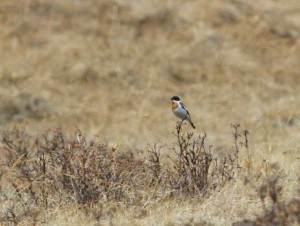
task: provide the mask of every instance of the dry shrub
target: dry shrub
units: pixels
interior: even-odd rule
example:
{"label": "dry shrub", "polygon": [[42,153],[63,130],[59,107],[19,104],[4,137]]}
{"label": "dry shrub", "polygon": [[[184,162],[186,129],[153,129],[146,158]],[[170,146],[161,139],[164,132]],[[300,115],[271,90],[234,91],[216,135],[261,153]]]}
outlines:
{"label": "dry shrub", "polygon": [[[183,134],[181,124],[177,124],[175,134],[178,144],[174,147],[175,157],[167,156],[161,156],[160,151],[163,146],[155,145],[148,150],[147,161],[138,159],[136,153],[118,150],[96,140],[88,141],[79,133],[75,141],[69,141],[66,134],[60,129],[45,133],[36,138],[32,138],[25,131],[17,129],[3,132],[1,140],[2,144],[3,162],[1,166],[1,202],[5,207],[2,211],[0,220],[4,223],[10,223],[17,224],[27,218],[36,219],[41,210],[72,203],[83,207],[87,210],[94,205],[99,206],[99,211],[105,205],[129,207],[134,206],[145,208],[151,203],[156,203],[165,198],[170,197],[175,193],[189,195],[208,195],[217,188],[223,187],[227,182],[233,179],[235,174],[239,169],[235,163],[236,159],[230,155],[222,159],[215,157],[212,146],[206,146],[206,134],[195,139],[193,133]],[[168,161],[162,161],[162,157]]]}
{"label": "dry shrub", "polygon": [[206,146],[206,134],[200,135],[195,139],[193,133],[182,134],[181,123],[178,122],[175,135],[177,139],[177,145],[179,146],[174,148],[177,158],[172,159],[174,171],[172,175],[171,184],[173,188],[188,193],[193,193],[201,191],[203,193],[209,189],[213,189],[224,186],[225,182],[229,181],[233,178],[234,172],[237,168],[234,166],[235,158],[228,153],[228,155],[222,159],[218,158],[214,155],[213,147],[212,145]]}
{"label": "dry shrub", "polygon": [[[258,195],[262,203],[263,207],[263,213],[258,216],[254,220],[246,219],[245,220],[233,223],[234,226],[252,226],[275,225],[300,225],[300,201],[299,197],[297,198],[293,198],[287,201],[280,200],[280,196],[282,192],[283,188],[280,184],[280,173],[275,171],[272,175],[264,180],[257,190]],[[266,206],[266,201],[267,199],[271,200],[271,205],[268,209]]]}
{"label": "dry shrub", "polygon": [[[33,139],[23,131],[16,129],[12,131],[7,131],[3,133],[2,141],[3,145],[2,149],[5,151],[4,163],[1,171],[9,175],[9,186],[14,189],[14,195],[10,197],[13,204],[4,213],[1,220],[17,223],[23,214],[30,211],[34,206],[49,208],[62,204],[72,202],[82,205],[89,205],[95,203],[101,204],[107,202],[121,202],[131,205],[135,203],[140,196],[136,190],[143,191],[146,184],[139,175],[143,174],[144,166],[142,161],[135,160],[134,155],[130,153],[116,153],[116,148],[111,148],[106,145],[99,142],[86,142],[85,139],[78,136],[78,141],[69,143],[66,139],[66,135],[59,129],[51,133],[44,134],[41,138]],[[4,201],[8,201],[9,197],[5,197],[5,192],[2,188],[1,193],[4,198]],[[146,181],[148,177],[143,177]]]}
{"label": "dry shrub", "polygon": [[[237,162],[238,160],[239,150],[241,146],[245,146],[248,150],[248,146],[244,145],[248,142],[248,132],[239,132],[239,124],[233,124],[235,127],[233,133],[234,141],[234,145],[232,153],[228,152],[222,157],[217,156],[216,152],[213,147],[213,145],[207,145],[206,142],[207,135],[205,134],[197,136],[193,133],[184,133],[182,130],[182,124],[178,123],[174,134],[177,140],[176,145],[173,149],[176,157],[166,156],[171,160],[171,164],[163,164],[161,153],[162,146],[155,145],[148,151],[149,155],[149,166],[152,183],[155,182],[162,186],[164,190],[168,189],[172,193],[177,192],[189,195],[194,194],[208,195],[210,192],[222,187],[229,181],[233,180],[236,174],[243,169]],[[240,141],[243,137],[244,141]]]}

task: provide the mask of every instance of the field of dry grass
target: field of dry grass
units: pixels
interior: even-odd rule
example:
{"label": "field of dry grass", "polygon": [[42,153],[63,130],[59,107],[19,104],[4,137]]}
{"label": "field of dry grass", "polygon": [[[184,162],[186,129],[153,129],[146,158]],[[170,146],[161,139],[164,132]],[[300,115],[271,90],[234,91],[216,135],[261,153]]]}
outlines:
{"label": "field of dry grass", "polygon": [[[0,102],[1,141],[0,150],[0,223],[6,225],[194,225],[228,225],[246,219],[258,221],[251,225],[265,225],[269,216],[296,225],[300,219],[292,217],[300,212],[299,190],[300,154],[300,13],[300,4],[298,0],[268,0],[264,1],[224,0],[159,1],[155,0],[28,0],[24,1],[0,0]],[[205,150],[200,148],[203,156],[211,155],[212,160],[203,165],[200,161],[189,166],[179,163],[184,157],[176,132],[176,119],[171,112],[170,99],[174,94],[180,96],[188,107],[197,129],[193,131],[186,123],[181,130],[182,139],[188,139],[190,131],[198,146],[205,133]],[[232,123],[239,123],[240,136],[235,147]],[[80,130],[86,141],[83,145],[75,140]],[[160,148],[159,162],[155,161],[155,146]],[[246,128],[249,133],[247,146],[242,133]],[[193,169],[198,169],[202,176],[195,175]],[[190,143],[184,151],[191,151]],[[49,168],[43,170],[43,161]]]}

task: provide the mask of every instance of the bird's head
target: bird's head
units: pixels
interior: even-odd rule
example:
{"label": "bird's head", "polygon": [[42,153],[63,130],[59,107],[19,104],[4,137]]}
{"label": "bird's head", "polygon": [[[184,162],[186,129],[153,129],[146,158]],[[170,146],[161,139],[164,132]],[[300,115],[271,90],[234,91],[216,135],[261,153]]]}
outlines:
{"label": "bird's head", "polygon": [[174,97],[170,98],[172,101],[180,101],[180,98],[177,96],[172,96]]}

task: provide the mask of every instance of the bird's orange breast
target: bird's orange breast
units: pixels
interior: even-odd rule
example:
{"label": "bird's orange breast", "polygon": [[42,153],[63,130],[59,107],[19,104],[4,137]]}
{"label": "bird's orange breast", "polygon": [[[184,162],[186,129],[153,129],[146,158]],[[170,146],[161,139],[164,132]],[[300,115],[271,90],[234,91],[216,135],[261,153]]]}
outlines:
{"label": "bird's orange breast", "polygon": [[178,108],[179,107],[178,104],[179,103],[173,102],[172,103],[172,110],[174,110]]}

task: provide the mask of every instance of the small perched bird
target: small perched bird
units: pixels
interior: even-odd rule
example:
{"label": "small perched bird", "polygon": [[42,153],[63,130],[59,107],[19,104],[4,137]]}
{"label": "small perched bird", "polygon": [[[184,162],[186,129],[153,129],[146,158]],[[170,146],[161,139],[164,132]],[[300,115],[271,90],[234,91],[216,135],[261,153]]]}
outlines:
{"label": "small perched bird", "polygon": [[182,123],[185,120],[187,120],[191,125],[195,130],[195,125],[193,123],[191,119],[191,117],[189,113],[187,108],[185,106],[181,101],[179,97],[178,96],[174,96],[171,98],[172,102],[172,110],[175,115],[181,119],[182,119]]}

